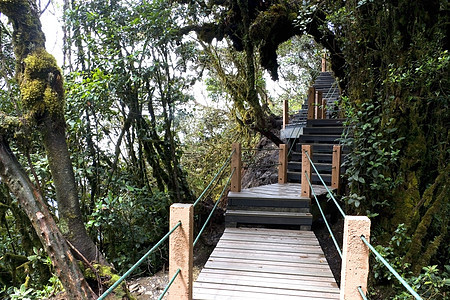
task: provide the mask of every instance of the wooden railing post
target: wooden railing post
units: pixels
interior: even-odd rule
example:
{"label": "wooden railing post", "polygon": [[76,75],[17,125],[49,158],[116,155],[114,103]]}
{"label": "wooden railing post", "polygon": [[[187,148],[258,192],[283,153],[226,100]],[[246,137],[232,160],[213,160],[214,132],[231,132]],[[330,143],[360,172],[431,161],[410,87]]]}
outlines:
{"label": "wooden railing post", "polygon": [[279,153],[279,158],[278,177],[278,183],[283,184],[287,183],[287,166],[288,162],[287,157],[287,145],[285,144],[280,144],[279,147],[280,148]]}
{"label": "wooden railing post", "polygon": [[314,119],[315,101],[315,89],[314,87],[310,87],[308,91],[308,107],[307,118],[308,120],[313,119]]}
{"label": "wooden railing post", "polygon": [[232,153],[231,166],[232,173],[234,169],[234,172],[231,181],[231,191],[234,192],[240,192],[241,190],[241,168],[242,164],[241,159],[241,144],[239,143],[233,143],[232,147],[233,155]]}
{"label": "wooden railing post", "polygon": [[362,299],[357,289],[360,286],[364,293],[367,294],[367,281],[369,269],[369,249],[360,238],[362,234],[369,242],[370,236],[370,219],[365,216],[346,216],[344,221],[342,262],[341,275],[340,300],[357,299]]}
{"label": "wooden railing post", "polygon": [[193,294],[193,222],[194,210],[192,204],[186,204],[176,203],[171,205],[170,210],[170,215],[169,228],[173,228],[177,223],[181,221],[181,225],[169,236],[169,278],[172,278],[179,268],[181,271],[177,276],[169,290],[168,295],[168,300],[192,300]]}
{"label": "wooden railing post", "polygon": [[289,123],[289,104],[287,99],[283,100],[283,128],[284,130]]}
{"label": "wooden railing post", "polygon": [[315,104],[315,119],[321,119],[322,117],[322,99],[323,95],[322,91],[316,91]]}
{"label": "wooden railing post", "polygon": [[310,197],[311,195],[311,189],[310,187],[307,179],[305,173],[306,172],[312,185],[312,183],[311,164],[305,152],[306,151],[309,155],[312,161],[312,145],[302,145],[302,154],[301,185],[301,196],[304,197]]}
{"label": "wooden railing post", "polygon": [[322,72],[326,72],[327,68],[326,55],[326,53],[323,53],[322,57],[321,70]]}
{"label": "wooden railing post", "polygon": [[339,194],[340,190],[340,178],[341,158],[341,146],[339,145],[334,145],[333,147],[332,162],[332,168],[331,185],[332,189],[336,189],[338,194]]}
{"label": "wooden railing post", "polygon": [[326,112],[327,112],[326,108],[327,104],[327,100],[326,99],[322,99],[322,104],[321,119],[326,119]]}

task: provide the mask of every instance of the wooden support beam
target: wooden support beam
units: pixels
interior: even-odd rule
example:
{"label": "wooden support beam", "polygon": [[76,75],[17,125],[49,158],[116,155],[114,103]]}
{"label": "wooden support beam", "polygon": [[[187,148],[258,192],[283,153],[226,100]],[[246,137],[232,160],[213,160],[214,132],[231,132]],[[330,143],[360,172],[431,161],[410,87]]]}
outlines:
{"label": "wooden support beam", "polygon": [[312,176],[311,172],[312,168],[311,164],[305,152],[306,151],[309,155],[312,161],[312,145],[302,145],[302,167],[301,174],[302,172],[301,181],[301,196],[304,197],[311,197],[311,189],[310,187],[307,179],[305,173],[305,171],[309,178],[312,184]]}
{"label": "wooden support beam", "polygon": [[326,99],[322,99],[322,104],[321,119],[325,119],[327,118],[326,115],[326,111],[327,101]]}
{"label": "wooden support beam", "polygon": [[181,225],[169,236],[169,278],[172,278],[179,268],[181,271],[177,276],[169,290],[168,296],[167,300],[192,300],[193,296],[193,223],[194,209],[192,204],[184,204],[176,203],[170,206],[170,215],[169,228],[172,229],[177,223],[181,221]]}
{"label": "wooden support beam", "polygon": [[283,129],[284,129],[287,127],[285,126],[289,124],[289,104],[288,100],[283,100]]}
{"label": "wooden support beam", "polygon": [[279,153],[279,157],[278,176],[278,183],[283,184],[287,183],[287,166],[288,162],[287,151],[287,145],[285,144],[280,144],[279,147],[280,148]]}
{"label": "wooden support beam", "polygon": [[344,222],[344,229],[341,276],[340,297],[341,300],[352,299],[362,299],[357,289],[359,285],[364,292],[367,293],[367,281],[369,269],[369,249],[360,238],[363,235],[369,242],[370,238],[370,219],[365,216],[346,216]]}
{"label": "wooden support beam", "polygon": [[307,119],[309,120],[314,119],[315,100],[315,89],[314,87],[310,87],[308,91],[308,106]]}
{"label": "wooden support beam", "polygon": [[340,177],[341,157],[341,146],[339,145],[334,145],[333,147],[332,162],[332,167],[331,186],[332,188],[337,190],[338,195],[340,191]]}
{"label": "wooden support beam", "polygon": [[231,171],[233,172],[234,169],[234,173],[231,180],[231,191],[234,192],[240,192],[241,190],[241,169],[242,165],[241,156],[241,144],[239,143],[233,143],[232,148],[233,153],[231,161]]}
{"label": "wooden support beam", "polygon": [[323,95],[322,91],[316,91],[315,104],[315,119],[321,119],[322,117],[322,99]]}

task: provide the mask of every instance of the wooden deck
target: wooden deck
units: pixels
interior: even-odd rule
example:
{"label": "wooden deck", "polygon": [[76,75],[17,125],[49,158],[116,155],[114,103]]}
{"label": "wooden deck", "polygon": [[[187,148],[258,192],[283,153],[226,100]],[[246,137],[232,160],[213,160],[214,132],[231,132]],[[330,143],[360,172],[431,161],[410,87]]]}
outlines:
{"label": "wooden deck", "polygon": [[317,239],[312,231],[280,230],[256,228],[227,228],[205,266],[194,284],[194,299],[200,300],[227,299],[255,299],[259,300],[274,299],[278,300],[283,299],[339,299],[339,290]]}

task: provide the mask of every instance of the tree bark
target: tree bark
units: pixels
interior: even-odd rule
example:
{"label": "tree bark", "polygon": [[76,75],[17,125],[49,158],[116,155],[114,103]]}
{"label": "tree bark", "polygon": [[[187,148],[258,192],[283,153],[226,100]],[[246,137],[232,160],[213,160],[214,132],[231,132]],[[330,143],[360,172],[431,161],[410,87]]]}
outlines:
{"label": "tree bark", "polygon": [[11,151],[7,143],[1,135],[0,138],[0,174],[2,181],[7,184],[11,192],[15,195],[31,222],[46,252],[50,257],[55,268],[56,274],[61,281],[67,293],[71,299],[96,299],[97,295],[91,290],[79,268],[76,260],[72,254],[64,237],[61,233],[51,215],[40,193],[33,185],[25,172]]}

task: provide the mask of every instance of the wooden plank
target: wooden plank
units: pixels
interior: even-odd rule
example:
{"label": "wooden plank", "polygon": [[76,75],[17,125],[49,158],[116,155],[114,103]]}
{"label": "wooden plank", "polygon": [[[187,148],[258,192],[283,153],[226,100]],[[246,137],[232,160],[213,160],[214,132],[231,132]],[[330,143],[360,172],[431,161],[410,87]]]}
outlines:
{"label": "wooden plank", "polygon": [[297,218],[308,218],[312,216],[310,213],[285,212],[271,211],[257,210],[259,211],[243,210],[228,210],[227,213],[230,214],[242,216],[255,216],[276,217]]}
{"label": "wooden plank", "polygon": [[261,235],[250,235],[240,234],[224,233],[221,239],[226,240],[234,240],[239,241],[241,240],[254,241],[270,243],[280,243],[296,245],[312,245],[316,246],[320,245],[317,239],[308,237],[276,237]]}
{"label": "wooden plank", "polygon": [[[273,299],[282,300],[307,300],[311,299],[316,300],[328,300],[331,298],[318,298],[304,297],[284,295],[272,294],[256,294],[253,292],[236,291],[218,290],[211,288],[209,289],[203,288],[194,292],[194,300],[275,300]],[[338,297],[334,299],[339,299]]]}
{"label": "wooden plank", "polygon": [[326,286],[337,286],[336,282],[335,282],[334,278],[328,277],[317,277],[311,278],[310,276],[299,274],[287,274],[269,273],[261,271],[257,272],[241,270],[225,270],[205,268],[201,271],[206,275],[217,274],[222,274],[225,276],[245,276],[255,278],[255,280],[259,280],[259,278],[285,279],[307,281],[314,281],[315,285]]}
{"label": "wooden plank", "polygon": [[275,278],[256,276],[257,274],[242,275],[211,273],[206,272],[202,274],[201,273],[196,282],[209,282],[233,284],[239,285],[240,284],[252,286],[258,286],[291,289],[308,290],[312,291],[317,290],[338,293],[339,289],[335,283],[314,281],[309,278],[301,279],[279,278]]}
{"label": "wooden plank", "polygon": [[314,254],[293,255],[288,253],[278,253],[274,254],[265,252],[261,252],[257,253],[253,250],[249,251],[232,249],[222,249],[218,248],[212,253],[210,257],[213,258],[219,257],[226,258],[233,258],[238,257],[247,259],[250,264],[252,260],[269,260],[277,262],[289,262],[318,264],[327,264],[326,258],[322,255]]}
{"label": "wooden plank", "polygon": [[338,299],[340,294],[332,293],[327,293],[310,291],[294,290],[283,289],[279,289],[260,287],[247,286],[235,285],[225,285],[213,283],[203,283],[199,282],[195,284],[197,288],[205,288],[218,290],[223,291],[239,291],[239,293],[244,292],[251,292],[261,294],[268,294],[282,296],[310,297],[309,299],[321,298],[326,299]]}
{"label": "wooden plank", "polygon": [[319,246],[303,246],[300,248],[294,248],[289,245],[269,245],[261,243],[257,243],[253,242],[247,243],[244,241],[238,242],[234,242],[220,241],[217,245],[218,248],[244,249],[261,250],[277,252],[305,253],[309,253],[322,254],[323,252]]}
{"label": "wooden plank", "polygon": [[204,267],[208,268],[212,268],[226,270],[250,271],[257,272],[275,273],[280,274],[301,275],[305,275],[313,277],[324,277],[333,278],[333,275],[330,270],[323,269],[305,268],[300,267],[280,266],[263,265],[255,264],[243,264],[239,262],[235,263],[231,262],[218,262],[209,260]]}
{"label": "wooden plank", "polygon": [[299,268],[319,270],[323,271],[324,270],[329,270],[329,267],[326,261],[323,263],[319,263],[317,262],[313,264],[309,263],[286,261],[274,261],[265,259],[253,260],[246,259],[238,257],[219,257],[216,255],[210,257],[209,261],[216,263],[216,262],[223,263],[239,264],[239,263],[244,265],[249,263],[253,264],[257,264],[259,266],[273,266]]}
{"label": "wooden plank", "polygon": [[239,233],[256,235],[256,234],[260,235],[275,236],[284,236],[303,237],[307,237],[316,238],[314,232],[310,231],[288,230],[284,230],[264,228],[226,228],[224,232],[225,233]]}

